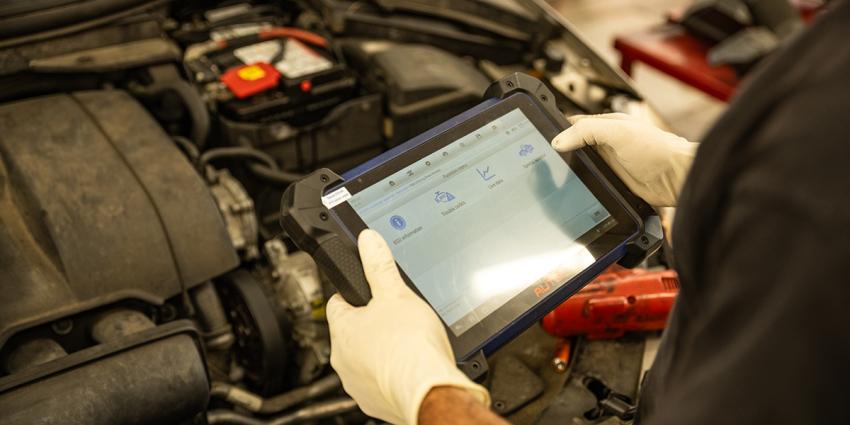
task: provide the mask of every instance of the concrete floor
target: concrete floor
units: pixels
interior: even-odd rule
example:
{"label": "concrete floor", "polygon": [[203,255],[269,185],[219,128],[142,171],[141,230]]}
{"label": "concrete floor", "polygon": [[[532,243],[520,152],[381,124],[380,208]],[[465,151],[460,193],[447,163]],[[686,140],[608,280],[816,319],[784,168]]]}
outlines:
{"label": "concrete floor", "polygon": [[[586,40],[611,64],[615,66],[619,63],[619,54],[612,46],[615,35],[637,31],[663,22],[666,11],[688,5],[693,0],[553,0],[549,2],[566,17]],[[679,134],[693,141],[697,141],[723,111],[726,105],[642,64],[636,64],[633,73],[637,88]]]}

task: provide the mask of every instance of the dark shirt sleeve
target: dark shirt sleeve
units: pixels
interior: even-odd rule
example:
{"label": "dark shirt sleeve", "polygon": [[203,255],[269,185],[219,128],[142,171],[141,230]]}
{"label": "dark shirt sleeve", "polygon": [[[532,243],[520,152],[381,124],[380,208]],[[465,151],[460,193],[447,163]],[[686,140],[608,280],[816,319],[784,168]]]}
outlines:
{"label": "dark shirt sleeve", "polygon": [[760,124],[757,131],[729,159],[729,166],[740,170],[732,181],[718,183],[717,190],[726,194],[711,237],[704,249],[687,323],[678,327],[675,347],[650,414],[640,419],[640,425],[825,424],[847,423],[846,409],[850,408],[850,75],[829,84],[806,89],[782,101]]}

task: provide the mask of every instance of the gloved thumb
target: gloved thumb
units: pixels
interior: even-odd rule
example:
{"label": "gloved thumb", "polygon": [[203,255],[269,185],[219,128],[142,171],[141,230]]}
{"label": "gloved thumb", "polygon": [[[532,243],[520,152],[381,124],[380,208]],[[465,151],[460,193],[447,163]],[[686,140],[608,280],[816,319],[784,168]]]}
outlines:
{"label": "gloved thumb", "polygon": [[366,278],[370,285],[373,297],[378,298],[397,291],[406,287],[400,275],[390,249],[383,237],[377,232],[371,229],[366,229],[359,234],[358,241],[358,247]]}
{"label": "gloved thumb", "polygon": [[560,152],[567,152],[587,146],[592,146],[608,142],[609,141],[600,140],[599,136],[617,131],[618,126],[612,126],[609,121],[635,121],[636,119],[628,114],[620,113],[607,113],[609,114],[587,115],[574,115],[567,118],[572,125],[554,138],[552,142],[553,148]]}
{"label": "gloved thumb", "polygon": [[338,293],[336,293],[329,299],[326,305],[326,316],[329,324],[332,324],[338,320],[342,320],[346,313],[356,308],[352,306]]}
{"label": "gloved thumb", "polygon": [[555,150],[561,152],[568,152],[587,146],[591,146],[596,144],[596,140],[592,132],[591,132],[584,126],[573,125],[562,132],[555,137],[552,142],[552,145]]}

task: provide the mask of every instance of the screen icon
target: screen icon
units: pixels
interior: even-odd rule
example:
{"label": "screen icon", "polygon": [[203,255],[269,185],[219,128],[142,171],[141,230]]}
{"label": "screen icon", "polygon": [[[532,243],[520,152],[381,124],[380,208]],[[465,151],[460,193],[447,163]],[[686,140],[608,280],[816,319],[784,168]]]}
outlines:
{"label": "screen icon", "polygon": [[488,181],[495,177],[495,174],[490,171],[490,166],[485,166],[487,167],[476,168],[476,170],[481,178],[485,181]]}
{"label": "screen icon", "polygon": [[399,231],[404,229],[405,228],[407,223],[406,222],[404,218],[398,215],[393,215],[389,220],[392,227]]}
{"label": "screen icon", "polygon": [[606,211],[602,209],[596,209],[595,211],[591,213],[591,216],[593,220],[597,223],[601,221],[606,218],[607,218],[607,211]]}
{"label": "screen icon", "polygon": [[524,157],[529,155],[534,152],[534,148],[532,145],[528,144],[522,144],[519,151],[519,156],[520,156]]}
{"label": "screen icon", "polygon": [[448,192],[445,192],[439,191],[435,193],[435,202],[440,203],[446,203],[451,201],[455,199],[455,196]]}

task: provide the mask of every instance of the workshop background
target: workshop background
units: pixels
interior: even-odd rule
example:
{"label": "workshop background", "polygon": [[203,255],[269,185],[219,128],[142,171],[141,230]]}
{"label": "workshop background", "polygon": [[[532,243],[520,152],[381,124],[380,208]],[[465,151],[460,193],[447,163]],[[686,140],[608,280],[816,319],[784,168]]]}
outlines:
{"label": "workshop background", "polygon": [[[650,118],[697,142],[720,114],[747,68],[708,65],[705,43],[673,21],[695,0],[463,0],[298,0],[88,0],[102,9],[67,0],[0,1],[0,424],[201,423],[375,425],[344,392],[332,367],[325,304],[342,272],[312,258],[287,205],[297,181],[330,181],[327,170],[346,171],[478,104],[490,83],[501,79],[507,87],[534,87],[534,95],[567,115],[625,111]],[[634,270],[612,267],[505,346],[467,360],[492,393],[493,409],[517,425],[616,424],[633,416],[641,379],[649,368],[679,287],[668,249],[660,249]],[[647,37],[656,39],[625,54],[623,37]],[[327,221],[327,211],[306,208],[315,220]],[[630,57],[632,82],[619,69]],[[753,26],[742,23],[730,37]]]}
{"label": "workshop background", "polygon": [[[616,36],[643,31],[650,27],[664,23],[667,14],[684,8],[691,4],[691,0],[644,0],[640,1],[620,0],[555,0],[550,2],[577,30],[594,49],[612,66],[617,67],[622,55],[612,47]],[[726,104],[668,76],[650,67],[637,64],[632,76],[637,88],[675,132],[690,140],[697,141],[724,110]]]}

